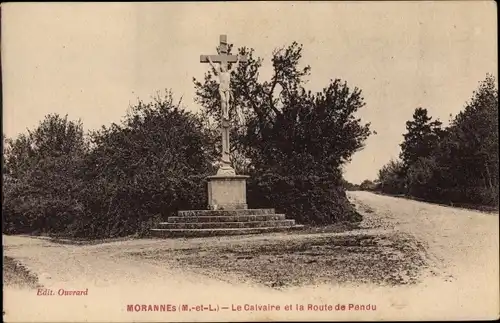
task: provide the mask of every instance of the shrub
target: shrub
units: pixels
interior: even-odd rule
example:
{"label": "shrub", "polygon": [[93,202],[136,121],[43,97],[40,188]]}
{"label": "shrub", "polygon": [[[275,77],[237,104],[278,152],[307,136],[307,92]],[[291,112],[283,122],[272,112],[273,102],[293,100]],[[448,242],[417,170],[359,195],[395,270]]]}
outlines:
{"label": "shrub", "polygon": [[54,115],[49,116],[32,132],[10,141],[4,157],[5,162],[4,175],[5,180],[2,210],[7,233],[27,233],[92,238],[113,237],[135,234],[144,234],[153,222],[184,208],[205,208],[207,197],[205,177],[214,172],[213,163],[215,154],[214,143],[215,138],[205,130],[200,118],[182,110],[169,93],[165,97],[146,104],[140,102],[132,108],[121,125],[114,124],[90,135],[91,142],[84,142],[82,125]]}
{"label": "shrub", "polygon": [[354,222],[361,221],[361,215],[355,211],[349,202],[343,188],[335,185],[335,181],[327,176],[325,177],[293,175],[283,175],[275,173],[267,173],[260,175],[255,175],[250,178],[248,184],[248,202],[251,207],[276,208],[277,212],[282,212],[299,223],[318,225],[323,225],[338,222]]}

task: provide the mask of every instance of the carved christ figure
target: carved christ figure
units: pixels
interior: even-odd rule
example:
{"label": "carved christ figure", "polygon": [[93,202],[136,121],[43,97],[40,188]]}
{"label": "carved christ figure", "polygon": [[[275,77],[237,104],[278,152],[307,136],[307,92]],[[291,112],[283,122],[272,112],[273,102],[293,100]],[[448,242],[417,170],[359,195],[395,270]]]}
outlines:
{"label": "carved christ figure", "polygon": [[218,78],[219,90],[219,94],[221,99],[222,115],[222,120],[229,120],[229,102],[231,94],[230,93],[230,83],[231,73],[239,62],[241,57],[238,54],[237,61],[230,70],[227,67],[227,62],[220,63],[218,67],[216,67],[208,55],[208,61],[214,70],[215,74]]}

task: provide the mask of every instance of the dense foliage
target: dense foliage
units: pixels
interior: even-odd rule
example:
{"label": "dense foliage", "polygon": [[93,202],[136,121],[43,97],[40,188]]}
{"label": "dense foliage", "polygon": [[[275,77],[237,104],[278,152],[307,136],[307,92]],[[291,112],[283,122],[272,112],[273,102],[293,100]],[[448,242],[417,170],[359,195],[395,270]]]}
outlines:
{"label": "dense foliage", "polygon": [[407,122],[407,132],[401,145],[401,161],[392,161],[380,170],[378,179],[379,183],[378,189],[387,193],[397,194],[401,193],[431,201],[458,204],[472,204],[492,206],[498,206],[498,172],[499,168],[498,151],[498,91],[495,79],[488,75],[462,111],[452,120],[449,126],[443,129],[439,121],[432,121],[427,115],[427,111],[420,108],[416,110],[412,120]]}
{"label": "dense foliage", "polygon": [[359,189],[365,191],[371,191],[375,190],[377,184],[370,180],[365,180],[359,185]]}
{"label": "dense foliage", "polygon": [[21,135],[14,140],[6,139],[4,143],[4,176],[2,210],[4,222],[4,227],[7,232],[34,233],[43,231],[50,232],[62,232],[84,213],[84,206],[80,193],[85,187],[80,174],[88,148],[81,123],[68,120],[57,115],[48,115],[35,130]]}
{"label": "dense foliage", "polygon": [[181,208],[205,207],[206,189],[204,178],[213,172],[213,164],[215,153],[213,135],[204,128],[200,118],[183,111],[178,104],[174,103],[171,94],[150,103],[140,102],[129,111],[121,125],[114,124],[93,133],[85,140],[81,123],[67,120],[56,115],[48,115],[35,131],[8,141],[4,156],[5,163],[3,212],[6,233],[43,233],[73,236],[98,237],[118,236],[143,232],[162,215],[169,215]]}
{"label": "dense foliage", "polygon": [[[251,177],[249,184],[249,203],[254,206],[272,205],[302,223],[330,223],[338,221],[360,220],[345,196],[341,168],[362,145],[370,133],[369,124],[363,124],[353,115],[365,105],[361,92],[358,88],[351,89],[344,81],[332,80],[321,92],[313,93],[304,88],[305,78],[309,75],[310,66],[299,67],[303,47],[293,42],[289,47],[274,50],[272,59],[273,73],[269,80],[262,81],[258,76],[264,60],[254,57],[254,49],[240,48],[239,55],[248,55],[248,60],[240,64],[232,74],[233,99],[232,103],[233,119],[236,115],[235,108],[240,106],[246,122],[239,125],[232,134],[234,144],[232,148],[233,159],[246,161],[238,170],[246,171]],[[203,81],[194,80],[198,102],[202,105],[206,114],[214,120],[214,126],[218,125],[220,115],[216,81],[213,72],[208,72]]]}
{"label": "dense foliage", "polygon": [[378,172],[378,189],[386,193],[393,194],[403,194],[405,191],[405,170],[402,162],[398,160],[391,160],[388,164],[384,165]]}
{"label": "dense foliage", "polygon": [[354,184],[344,179],[343,182],[343,187],[344,187],[346,191],[355,191],[360,190],[360,185],[356,184]]}

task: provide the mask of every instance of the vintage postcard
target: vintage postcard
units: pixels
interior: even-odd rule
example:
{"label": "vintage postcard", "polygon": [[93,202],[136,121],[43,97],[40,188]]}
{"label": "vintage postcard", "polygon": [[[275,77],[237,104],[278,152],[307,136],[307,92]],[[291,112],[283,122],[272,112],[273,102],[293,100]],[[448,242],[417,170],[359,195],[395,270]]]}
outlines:
{"label": "vintage postcard", "polygon": [[497,5],[491,1],[355,1],[289,2],[31,3],[3,3],[1,7],[1,51],[3,134],[2,184],[3,318],[5,322],[106,322],[454,320],[499,319],[499,209]]}

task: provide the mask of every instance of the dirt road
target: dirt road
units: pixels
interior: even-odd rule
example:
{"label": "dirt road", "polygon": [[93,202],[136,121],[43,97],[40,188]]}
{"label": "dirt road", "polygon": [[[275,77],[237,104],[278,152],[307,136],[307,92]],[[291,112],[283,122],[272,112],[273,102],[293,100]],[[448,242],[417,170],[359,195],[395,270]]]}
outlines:
{"label": "dirt road", "polygon": [[[4,236],[4,254],[25,266],[44,288],[38,289],[32,284],[19,285],[9,284],[4,290],[5,321],[145,321],[281,320],[430,319],[482,319],[499,317],[498,215],[470,211],[360,192],[349,192],[349,198],[365,216],[360,228],[346,232],[302,233],[196,239],[130,240],[83,246],[58,244],[45,240],[26,237]],[[138,310],[149,304],[170,304],[176,307],[176,312],[127,311],[127,305],[139,305]],[[245,310],[245,304],[280,306],[280,310],[263,311],[256,308]],[[62,291],[87,291],[87,295],[58,295]],[[198,311],[197,305],[213,308],[219,307],[219,311]],[[183,304],[193,306],[191,311],[178,311]],[[346,305],[345,310],[335,310],[335,305]],[[367,305],[376,306],[376,310],[367,310]],[[318,305],[333,305],[331,310]],[[52,291],[54,295],[36,295]],[[363,310],[355,305],[366,305]]]}
{"label": "dirt road", "polygon": [[[432,204],[372,194],[367,192],[351,192],[351,200],[357,201],[363,207],[372,209],[374,213],[372,219],[380,221],[395,230],[402,231],[410,234],[420,241],[424,243],[429,257],[441,269],[457,279],[463,275],[472,272],[476,276],[476,280],[498,277],[499,233],[499,222],[498,214],[486,213],[450,207],[437,206]],[[377,225],[366,222],[369,227]]]}

